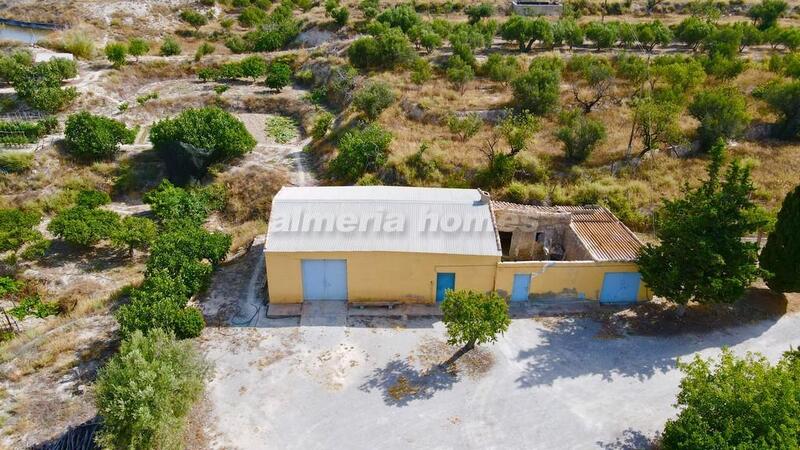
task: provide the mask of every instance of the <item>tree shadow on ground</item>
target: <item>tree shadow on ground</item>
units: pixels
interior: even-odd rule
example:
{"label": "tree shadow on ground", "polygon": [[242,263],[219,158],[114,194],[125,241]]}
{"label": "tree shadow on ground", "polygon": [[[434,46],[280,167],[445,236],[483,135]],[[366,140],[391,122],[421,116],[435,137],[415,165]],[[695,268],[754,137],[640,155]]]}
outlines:
{"label": "tree shadow on ground", "polygon": [[95,442],[95,435],[100,430],[101,422],[99,415],[93,418],[77,426],[68,428],[65,432],[60,435],[32,447],[31,450],[70,450],[74,449],[87,450],[101,449]]}
{"label": "tree shadow on ground", "polygon": [[648,379],[658,373],[665,373],[675,368],[679,357],[709,348],[729,347],[765,333],[777,320],[764,320],[732,330],[726,330],[703,334],[687,334],[657,338],[631,336],[619,338],[605,338],[603,325],[595,320],[571,318],[561,320],[547,328],[539,331],[539,343],[533,347],[519,351],[515,359],[525,364],[522,373],[516,380],[520,388],[528,388],[544,384],[548,385],[559,379],[569,379],[587,375],[599,375],[604,380],[610,380],[616,376],[631,377],[641,380]]}
{"label": "tree shadow on ground", "polygon": [[54,239],[51,243],[50,247],[44,256],[38,260],[38,264],[44,267],[60,267],[67,263],[75,262],[77,268],[87,272],[99,272],[125,266],[131,263],[131,258],[129,258],[126,250],[116,248],[109,246],[103,246],[88,248],[77,247],[59,239]]}
{"label": "tree shadow on ground", "polygon": [[389,362],[382,368],[376,368],[364,383],[358,388],[362,391],[369,393],[376,390],[381,391],[384,401],[387,405],[400,407],[408,405],[411,401],[429,399],[433,397],[437,392],[450,389],[461,379],[459,375],[439,365],[435,365],[427,369],[419,369],[411,365],[408,361],[395,359]]}
{"label": "tree shadow on ground", "polygon": [[605,450],[640,450],[653,448],[655,443],[653,438],[649,437],[640,431],[628,428],[624,431],[621,436],[616,438],[615,442],[606,443],[599,440],[597,443],[599,447]]}

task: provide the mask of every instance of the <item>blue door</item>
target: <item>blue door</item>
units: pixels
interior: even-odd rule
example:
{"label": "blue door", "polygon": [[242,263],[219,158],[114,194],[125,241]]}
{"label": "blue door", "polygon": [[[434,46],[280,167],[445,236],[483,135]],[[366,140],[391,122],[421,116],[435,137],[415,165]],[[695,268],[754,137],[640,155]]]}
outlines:
{"label": "blue door", "polygon": [[638,294],[641,276],[639,272],[610,272],[605,274],[599,300],[602,303],[610,304],[619,303],[632,303],[637,301]]}
{"label": "blue door", "polygon": [[303,294],[304,300],[347,300],[347,277],[346,260],[302,260],[301,264],[302,268],[302,272]]}
{"label": "blue door", "polygon": [[451,290],[455,289],[455,273],[437,273],[436,296],[436,301],[440,302],[444,300],[446,290],[451,289]]}
{"label": "blue door", "polygon": [[529,290],[530,286],[531,274],[529,273],[524,273],[520,274],[516,274],[514,275],[512,291],[511,296],[511,301],[527,301],[529,296]]}

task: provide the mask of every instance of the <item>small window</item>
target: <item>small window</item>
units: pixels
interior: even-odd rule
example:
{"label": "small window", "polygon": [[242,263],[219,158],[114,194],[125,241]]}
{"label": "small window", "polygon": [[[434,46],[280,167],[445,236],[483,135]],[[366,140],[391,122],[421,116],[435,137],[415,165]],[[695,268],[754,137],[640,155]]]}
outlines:
{"label": "small window", "polygon": [[544,237],[544,232],[536,232],[535,237],[535,241],[538,243],[543,243],[544,241],[545,235]]}

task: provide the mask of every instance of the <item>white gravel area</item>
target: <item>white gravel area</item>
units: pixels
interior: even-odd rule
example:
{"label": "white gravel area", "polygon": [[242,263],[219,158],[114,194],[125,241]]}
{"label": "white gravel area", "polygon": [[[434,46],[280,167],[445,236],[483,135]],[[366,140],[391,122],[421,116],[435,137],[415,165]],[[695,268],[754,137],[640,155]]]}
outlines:
{"label": "white gravel area", "polygon": [[[484,346],[463,363],[455,375],[426,370],[449,355],[443,325],[435,320],[393,321],[386,319],[343,326],[298,326],[297,319],[267,320],[267,328],[207,328],[201,340],[206,355],[216,368],[207,390],[212,405],[214,448],[326,449],[335,448],[360,449],[485,449],[557,449],[644,448],[676,411],[673,405],[681,375],[675,363],[698,354],[706,357],[718,354],[722,347],[730,347],[737,355],[756,350],[774,361],[791,346],[800,346],[800,315],[788,315],[778,319],[708,333],[663,337],[604,338],[600,324],[590,319],[518,319],[496,344]],[[392,388],[402,376],[410,389],[399,395]]]}

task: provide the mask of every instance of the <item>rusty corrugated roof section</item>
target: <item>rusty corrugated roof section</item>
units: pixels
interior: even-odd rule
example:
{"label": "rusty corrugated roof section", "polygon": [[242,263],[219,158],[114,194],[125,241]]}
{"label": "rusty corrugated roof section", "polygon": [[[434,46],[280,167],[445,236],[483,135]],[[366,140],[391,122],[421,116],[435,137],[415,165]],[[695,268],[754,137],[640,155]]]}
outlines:
{"label": "rusty corrugated roof section", "polygon": [[637,237],[606,208],[594,205],[582,206],[547,206],[527,205],[498,201],[493,201],[492,205],[496,210],[524,211],[538,211],[546,213],[570,213],[570,227],[586,248],[595,261],[631,261],[636,259],[643,244]]}

